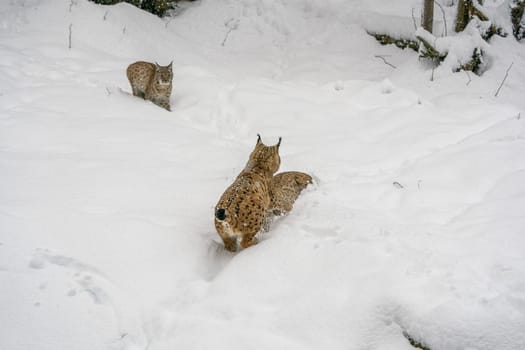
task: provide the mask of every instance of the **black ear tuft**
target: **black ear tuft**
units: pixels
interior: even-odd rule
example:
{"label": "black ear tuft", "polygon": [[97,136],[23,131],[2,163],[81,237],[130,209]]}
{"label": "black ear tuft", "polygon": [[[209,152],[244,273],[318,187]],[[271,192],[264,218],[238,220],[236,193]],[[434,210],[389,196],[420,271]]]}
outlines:
{"label": "black ear tuft", "polygon": [[223,220],[226,218],[226,214],[225,209],[220,208],[216,210],[215,215],[215,216],[217,219],[222,221]]}
{"label": "black ear tuft", "polygon": [[280,136],[278,142],[276,146],[278,147],[276,148],[279,148],[281,143],[282,139]]}
{"label": "black ear tuft", "polygon": [[258,138],[256,144],[259,144],[261,142],[261,138],[260,134],[257,134]]}

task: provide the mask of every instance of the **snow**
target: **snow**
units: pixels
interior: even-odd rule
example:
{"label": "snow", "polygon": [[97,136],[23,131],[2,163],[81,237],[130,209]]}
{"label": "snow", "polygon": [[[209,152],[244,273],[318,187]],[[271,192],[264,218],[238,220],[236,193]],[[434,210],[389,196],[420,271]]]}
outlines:
{"label": "snow", "polygon": [[[413,350],[403,332],[434,350],[517,350],[525,348],[525,184],[524,46],[508,38],[493,37],[487,50],[487,69],[481,77],[441,67],[434,71],[413,52],[379,44],[365,32],[373,23],[400,33],[413,27],[411,8],[420,9],[419,1],[267,0],[204,0],[194,3],[176,17],[162,20],[126,4],[99,6],[85,0],[13,0],[0,2],[0,297],[1,349],[123,349],[302,349]],[[296,170],[311,173],[317,181],[300,196],[291,214],[276,221],[270,232],[260,235],[260,244],[235,254],[226,253],[213,225],[213,206],[243,167],[259,133],[270,145],[281,136],[281,171]],[[139,59],[175,65],[171,113],[133,96],[124,72],[127,65]],[[493,97],[511,62],[515,62],[497,98]],[[397,68],[389,66],[375,56],[380,54]]]}

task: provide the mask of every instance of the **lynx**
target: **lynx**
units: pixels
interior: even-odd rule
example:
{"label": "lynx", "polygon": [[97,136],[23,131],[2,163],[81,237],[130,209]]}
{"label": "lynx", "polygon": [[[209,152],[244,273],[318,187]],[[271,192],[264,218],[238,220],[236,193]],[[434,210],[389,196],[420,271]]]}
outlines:
{"label": "lynx", "polygon": [[274,176],[280,165],[279,149],[281,140],[274,146],[265,146],[258,135],[257,143],[244,169],[237,177],[233,184],[229,186],[220,199],[215,208],[215,226],[224,243],[226,249],[233,252],[238,250],[239,246],[246,248],[257,243],[256,235],[261,229],[267,231],[273,216],[285,215],[291,211],[295,202],[299,195],[312,181],[312,177],[305,173],[293,171],[280,173]]}
{"label": "lynx", "polygon": [[277,144],[272,146],[263,145],[259,134],[256,144],[245,167],[230,186],[226,190],[221,197],[215,208],[215,227],[223,241],[226,249],[233,252],[238,250],[239,246],[246,248],[257,243],[256,234],[260,231],[271,211],[270,187],[272,186],[273,176],[280,166],[279,150],[281,138]]}
{"label": "lynx", "polygon": [[128,66],[127,71],[127,76],[132,88],[133,95],[141,97],[154,103],[159,106],[171,111],[170,106],[170,99],[172,88],[172,80],[173,76],[172,69],[172,62],[167,66],[161,66],[156,63],[151,63],[142,61],[138,61]]}
{"label": "lynx", "polygon": [[273,215],[280,216],[288,214],[292,209],[295,202],[299,195],[308,185],[313,183],[311,176],[305,173],[293,171],[289,172],[285,172],[277,174],[273,177],[272,184],[270,191],[270,195],[271,201],[270,206]]}

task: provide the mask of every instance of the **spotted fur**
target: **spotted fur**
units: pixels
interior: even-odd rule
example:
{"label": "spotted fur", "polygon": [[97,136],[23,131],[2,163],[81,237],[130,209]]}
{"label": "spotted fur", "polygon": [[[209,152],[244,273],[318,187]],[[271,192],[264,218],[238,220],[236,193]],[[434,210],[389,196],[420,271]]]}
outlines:
{"label": "spotted fur", "polygon": [[135,96],[141,97],[154,103],[159,106],[164,108],[170,111],[170,99],[172,88],[172,81],[173,75],[171,62],[168,66],[161,66],[156,63],[138,61],[128,66],[127,71],[127,76],[132,88],[133,94]]}
{"label": "spotted fur", "polygon": [[293,171],[289,172],[284,172],[275,175],[272,180],[272,185],[270,188],[270,195],[271,201],[270,206],[273,215],[285,215],[291,211],[296,200],[300,194],[308,185],[312,183],[312,177],[305,173]]}
{"label": "spotted fur", "polygon": [[215,227],[223,241],[226,249],[230,251],[236,251],[239,247],[246,248],[257,243],[256,234],[261,230],[271,211],[270,189],[272,185],[273,176],[280,166],[280,158],[279,154],[280,138],[278,144],[271,146],[264,145],[259,136],[255,147],[251,154],[245,167],[230,186],[226,190],[221,197],[215,208]]}

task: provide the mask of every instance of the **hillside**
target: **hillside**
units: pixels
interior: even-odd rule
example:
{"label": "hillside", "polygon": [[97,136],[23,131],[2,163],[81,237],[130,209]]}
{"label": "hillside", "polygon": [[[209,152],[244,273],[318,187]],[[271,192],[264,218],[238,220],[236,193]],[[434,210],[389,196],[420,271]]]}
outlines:
{"label": "hillside", "polygon": [[[487,52],[487,71],[481,76],[431,67],[417,58],[417,53],[379,44],[365,32],[370,25],[400,32],[412,27],[411,8],[419,13],[420,1],[338,0],[200,0],[175,17],[160,19],[127,4],[100,6],[84,0],[27,0],[0,2],[0,296],[0,349],[19,350],[167,349],[413,350],[404,333],[433,350],[525,350],[525,99],[525,47],[511,38],[493,37]],[[291,214],[276,221],[256,246],[234,254],[225,251],[213,225],[213,208],[222,193],[244,166],[259,133],[269,145],[281,138],[281,171],[298,170],[311,173],[317,181],[302,194]],[[124,69],[137,59],[174,65],[172,113],[133,96]],[[512,61],[513,65],[498,97],[494,95]],[[394,68],[375,56],[383,55]]]}

